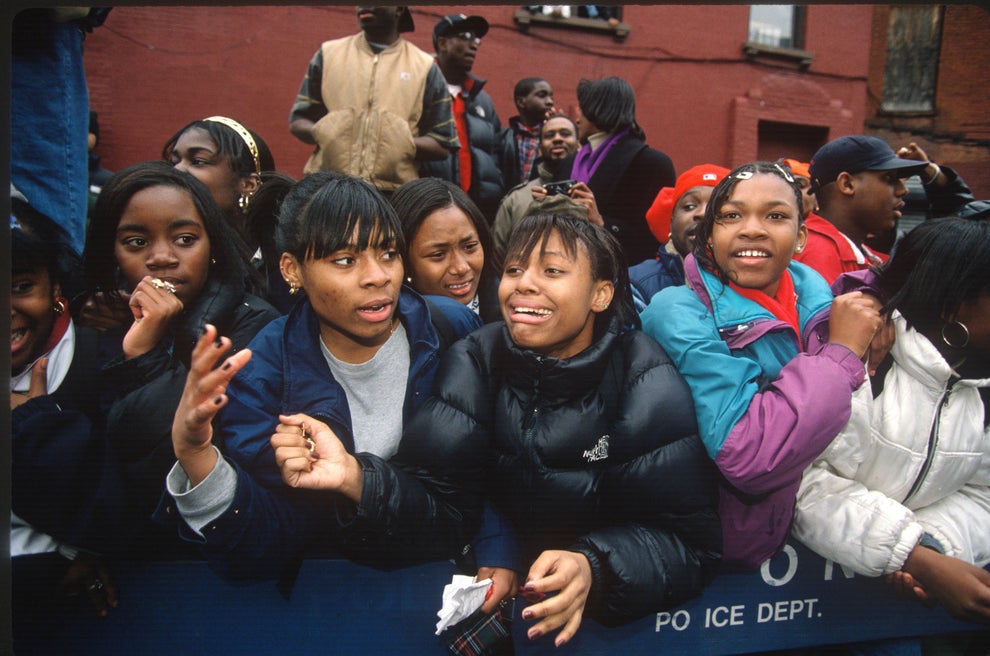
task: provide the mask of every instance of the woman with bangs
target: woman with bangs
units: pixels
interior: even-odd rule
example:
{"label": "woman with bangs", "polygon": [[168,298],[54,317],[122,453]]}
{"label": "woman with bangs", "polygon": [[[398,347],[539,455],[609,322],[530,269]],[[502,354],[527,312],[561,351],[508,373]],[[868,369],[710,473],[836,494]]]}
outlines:
{"label": "woman with bangs", "polygon": [[[308,556],[338,554],[379,564],[397,559],[434,559],[452,556],[469,539],[458,532],[461,522],[452,522],[455,534],[444,540],[424,523],[421,543],[404,542],[400,550],[366,530],[368,518],[383,510],[361,504],[405,475],[388,463],[400,446],[403,424],[428,396],[442,349],[425,300],[412,290],[402,286],[404,240],[399,222],[389,203],[366,182],[328,171],[305,176],[284,199],[277,230],[281,272],[293,294],[306,292],[288,315],[269,324],[246,349],[233,355],[217,368],[231,341],[209,325],[194,350],[193,364],[171,434],[178,462],[167,477],[167,498],[158,515],[179,517],[181,535],[202,545],[206,555],[227,577],[277,577],[285,566]],[[275,433],[288,433],[308,441],[315,423],[330,425],[339,439],[318,454],[306,448],[306,456],[348,464],[348,476],[336,481],[332,491],[307,493],[284,483],[270,440]],[[434,299],[460,337],[478,326],[478,317],[453,299]],[[407,513],[409,521],[418,523],[422,514]]]}
{"label": "woman with bangs", "polygon": [[[487,324],[452,346],[437,377],[433,396],[407,426],[397,457],[418,476],[395,481],[407,512],[394,512],[386,501],[378,515],[387,533],[417,535],[409,517],[432,528],[451,520],[447,507],[459,508],[465,518],[477,512],[472,504],[483,494],[509,526],[496,536],[486,523],[481,535],[502,538],[510,531],[519,539],[512,568],[489,559],[498,555],[484,545],[476,550],[477,579],[493,581],[481,613],[495,613],[519,592],[529,603],[522,611],[530,641],[551,636],[556,647],[570,641],[586,616],[610,624],[622,623],[675,605],[698,594],[716,570],[721,544],[714,470],[697,435],[689,389],[661,348],[639,329],[620,246],[608,231],[587,221],[551,214],[525,217],[512,233],[498,293],[503,320]],[[319,458],[306,461],[307,449],[298,431],[286,430],[272,439],[284,478],[306,488],[329,488],[348,478],[348,467],[328,458],[337,428],[310,423]]]}

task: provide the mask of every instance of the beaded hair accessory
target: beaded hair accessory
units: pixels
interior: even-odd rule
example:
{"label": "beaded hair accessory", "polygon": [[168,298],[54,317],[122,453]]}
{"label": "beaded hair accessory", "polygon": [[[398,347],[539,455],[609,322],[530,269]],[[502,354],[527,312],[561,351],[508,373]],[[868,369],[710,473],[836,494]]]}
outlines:
{"label": "beaded hair accessory", "polygon": [[258,148],[254,139],[248,130],[238,122],[232,119],[221,116],[214,116],[203,119],[203,120],[222,124],[234,130],[243,140],[251,153],[254,163],[256,173],[260,174],[260,160]]}

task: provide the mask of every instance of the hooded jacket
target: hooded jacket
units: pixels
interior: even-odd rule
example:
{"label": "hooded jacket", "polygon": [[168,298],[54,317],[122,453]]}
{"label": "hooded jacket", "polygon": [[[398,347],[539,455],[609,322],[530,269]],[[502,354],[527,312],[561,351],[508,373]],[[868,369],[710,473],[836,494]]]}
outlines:
{"label": "hooded jacket", "polygon": [[801,339],[787,323],[778,319],[760,305],[739,295],[709,272],[700,268],[693,254],[685,260],[686,286],[669,287],[657,294],[641,316],[644,331],[653,336],[669,354],[692,390],[700,434],[708,453],[723,474],[719,506],[724,538],[724,560],[727,565],[755,567],[781,549],[790,529],[797,492],[803,470],[820,455],[850,417],[852,393],[864,379],[864,366],[857,356],[844,346],[828,343],[828,319],[832,295],[826,282],[810,268],[792,261],[789,268],[796,289]]}
{"label": "hooded jacket", "polygon": [[990,560],[990,437],[986,424],[986,410],[978,388],[990,386],[990,379],[960,379],[928,339],[914,330],[896,310],[892,317],[897,334],[891,351],[892,365],[884,376],[882,389],[875,399],[868,384],[857,390],[851,420],[805,475],[799,492],[794,528],[795,537],[820,554],[865,576],[879,576],[899,570],[925,533],[930,536],[946,555],[984,567]]}
{"label": "hooded jacket", "polygon": [[[637,330],[618,334],[615,324],[586,350],[564,361],[515,347],[503,322],[486,325],[451,348],[441,370],[435,394],[409,427],[417,449],[399,452],[404,463],[434,459],[434,483],[442,487],[453,484],[486,494],[517,532],[528,563],[545,549],[565,549],[586,555],[594,577],[586,612],[607,624],[625,621],[675,605],[697,595],[716,570],[721,542],[716,506],[716,475],[698,438],[688,388],[658,344]],[[434,454],[443,454],[439,469]]]}

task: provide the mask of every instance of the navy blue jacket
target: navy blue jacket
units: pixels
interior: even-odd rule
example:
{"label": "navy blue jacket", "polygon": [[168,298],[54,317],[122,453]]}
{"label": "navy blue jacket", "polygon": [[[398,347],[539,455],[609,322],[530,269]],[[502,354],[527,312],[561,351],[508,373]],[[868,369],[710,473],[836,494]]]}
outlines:
{"label": "navy blue jacket", "polygon": [[[308,300],[303,300],[286,316],[271,322],[249,345],[253,355],[247,366],[231,381],[227,391],[229,402],[215,423],[215,442],[238,473],[235,499],[225,512],[204,530],[205,540],[180,522],[180,532],[187,540],[203,543],[204,554],[221,574],[234,578],[274,578],[300,558],[340,555],[377,565],[452,557],[472,538],[480,511],[480,501],[475,515],[465,518],[445,516],[431,524],[422,508],[404,505],[395,481],[408,475],[372,454],[357,454],[364,473],[364,493],[358,506],[333,492],[293,489],[283,483],[269,440],[277,425],[279,414],[305,413],[329,425],[350,453],[355,449],[346,393],[333,376],[320,349],[318,320]],[[397,313],[410,341],[410,360],[404,409],[404,422],[428,398],[439,359],[440,343],[424,299],[406,286],[400,294]],[[433,298],[461,337],[480,324],[478,316],[454,300]],[[403,534],[399,545],[376,523],[384,515],[400,517],[390,524]],[[173,498],[166,494],[155,518],[179,517]]]}
{"label": "navy blue jacket", "polygon": [[638,312],[642,312],[655,294],[667,287],[685,284],[685,278],[683,260],[679,255],[667,252],[662,244],[657,252],[656,257],[645,260],[629,268],[629,275],[634,303]]}

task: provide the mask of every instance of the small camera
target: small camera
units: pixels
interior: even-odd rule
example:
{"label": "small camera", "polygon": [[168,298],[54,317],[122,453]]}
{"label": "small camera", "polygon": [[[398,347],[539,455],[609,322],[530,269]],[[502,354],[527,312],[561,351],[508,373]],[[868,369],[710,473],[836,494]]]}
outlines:
{"label": "small camera", "polygon": [[543,186],[546,191],[548,196],[559,195],[557,194],[568,195],[570,190],[577,182],[575,179],[569,179],[568,180],[549,182],[543,185]]}

